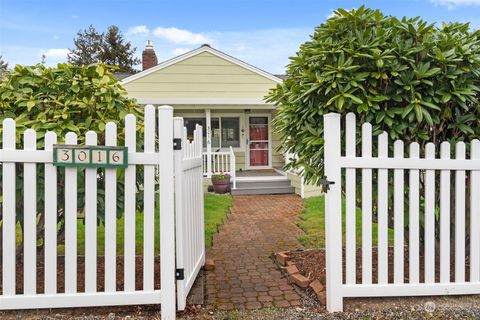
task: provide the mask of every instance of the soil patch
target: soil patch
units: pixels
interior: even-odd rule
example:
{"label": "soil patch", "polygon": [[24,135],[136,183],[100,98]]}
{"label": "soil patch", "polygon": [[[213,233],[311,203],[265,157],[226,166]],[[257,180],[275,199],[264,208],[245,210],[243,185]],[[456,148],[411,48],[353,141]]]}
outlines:
{"label": "soil patch", "polygon": [[[65,269],[64,256],[57,257],[57,293],[65,293]],[[77,257],[77,292],[85,292],[85,261],[84,257]],[[116,263],[116,287],[117,291],[122,291],[124,287],[124,258],[118,255]],[[104,257],[97,257],[97,292],[104,292],[105,274],[105,269]],[[136,290],[142,290],[143,286],[143,256],[136,256],[135,273],[135,284]],[[23,262],[19,261],[16,265],[16,294],[23,294]],[[44,264],[42,260],[37,263],[37,293],[44,293]],[[154,289],[160,289],[160,257],[156,256],[154,263]],[[2,275],[2,271],[0,267],[0,291],[1,293],[3,288],[1,283]]]}
{"label": "soil patch", "polygon": [[[325,276],[325,249],[312,249],[310,250],[302,250],[292,251],[290,254],[291,259],[303,275],[311,279],[319,279],[323,285],[326,285]],[[378,283],[378,253],[377,248],[372,248],[372,283]],[[388,250],[388,283],[393,283],[394,273],[394,250],[391,246]],[[356,283],[362,283],[362,251],[359,247],[356,252]],[[404,283],[409,283],[409,263],[408,250],[404,250]],[[435,259],[435,282],[440,282],[440,260],[438,256]],[[420,282],[424,282],[424,275],[422,271],[424,264],[424,258],[421,254],[419,258],[420,264]],[[470,267],[468,259],[465,262],[465,281],[469,282]],[[453,257],[450,269],[450,279],[455,279],[455,270]],[[345,250],[343,250],[343,281],[345,281]]]}
{"label": "soil patch", "polygon": [[[381,315],[382,318],[403,318],[395,316],[405,314],[405,312],[415,315],[421,318],[426,316],[435,319],[451,319],[452,317],[464,312],[467,318],[476,317],[480,314],[480,295],[453,296],[393,297],[363,298],[344,298],[344,313],[350,313],[351,319],[363,318],[360,316],[373,315]],[[305,250],[293,251],[289,253],[291,260],[297,267],[301,274],[313,280],[318,279],[326,288],[325,261],[325,250],[315,249],[313,250]],[[378,283],[377,276],[377,249],[373,247],[372,258],[372,283]],[[362,276],[361,261],[361,247],[356,252],[357,265],[356,276],[356,283],[361,283]],[[388,254],[389,258],[388,269],[388,282],[393,284],[393,248],[389,248]],[[405,253],[405,276],[404,281],[408,284],[408,250]],[[440,270],[437,256],[435,269],[436,271],[436,282],[439,282],[439,272]],[[311,288],[308,288],[304,291],[312,298],[316,298],[315,294]],[[432,313],[424,311],[432,302],[436,310]],[[466,260],[466,281],[469,281],[469,262]],[[452,264],[451,269],[451,279],[454,279],[455,270]],[[420,258],[420,270],[423,270],[423,255]],[[424,277],[421,271],[420,278],[420,282],[424,282]],[[345,262],[343,265],[343,276],[345,282]],[[343,252],[344,258],[345,261],[345,252]]]}

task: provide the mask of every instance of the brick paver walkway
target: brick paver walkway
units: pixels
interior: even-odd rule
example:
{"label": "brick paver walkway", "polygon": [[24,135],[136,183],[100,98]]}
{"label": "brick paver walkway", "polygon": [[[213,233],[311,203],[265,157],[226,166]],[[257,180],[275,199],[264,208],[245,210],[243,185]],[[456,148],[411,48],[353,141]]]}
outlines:
{"label": "brick paver walkway", "polygon": [[227,220],[218,233],[214,238],[213,245],[209,252],[209,256],[215,260],[215,271],[206,271],[206,304],[222,309],[252,309],[271,306],[284,307],[300,305],[300,298],[273,262],[271,256],[274,251],[289,250],[302,247],[296,238],[302,232],[295,224],[298,214],[302,208],[301,198],[295,195],[262,195],[260,196],[234,196],[233,208]]}

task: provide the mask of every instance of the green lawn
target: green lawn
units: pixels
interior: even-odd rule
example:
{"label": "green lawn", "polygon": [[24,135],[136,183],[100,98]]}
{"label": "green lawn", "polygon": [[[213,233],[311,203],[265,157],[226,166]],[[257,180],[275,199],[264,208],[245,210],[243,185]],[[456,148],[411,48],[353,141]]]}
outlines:
{"label": "green lawn", "polygon": [[[299,227],[305,231],[305,235],[299,237],[300,242],[307,248],[324,248],[325,244],[325,207],[324,196],[305,199],[304,204],[304,210],[300,217],[301,221],[298,223]],[[356,245],[361,247],[361,210],[357,207],[356,214]],[[372,236],[373,244],[376,245],[378,237],[378,227],[376,223],[374,223],[372,229]],[[342,207],[342,217],[343,231],[345,228],[345,203],[343,200]],[[389,243],[393,243],[393,229],[388,229],[389,237]],[[345,237],[343,237],[343,241],[345,241]]]}
{"label": "green lawn", "polygon": [[[212,237],[217,231],[218,226],[222,224],[232,204],[232,197],[228,195],[205,194],[204,202],[205,212],[205,241],[206,247],[210,247],[212,243]],[[143,230],[144,216],[142,212],[137,212],[136,217],[136,253],[141,254],[143,250]],[[124,241],[123,237],[124,231],[124,218],[117,219],[117,255],[123,255],[124,249]],[[78,251],[78,255],[83,255],[85,250],[85,226],[82,220],[78,220],[77,226]],[[105,232],[104,225],[100,224],[97,228],[97,247],[98,255],[104,255],[104,244]],[[155,220],[155,252],[159,254],[159,218],[158,211],[156,211]],[[58,245],[58,255],[64,255],[64,244]],[[17,225],[17,242],[19,243],[21,235],[20,225]]]}

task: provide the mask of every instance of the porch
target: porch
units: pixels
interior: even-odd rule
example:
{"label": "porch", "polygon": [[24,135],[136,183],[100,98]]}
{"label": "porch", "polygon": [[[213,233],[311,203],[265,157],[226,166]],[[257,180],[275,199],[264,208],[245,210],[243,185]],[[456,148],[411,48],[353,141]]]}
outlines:
{"label": "porch", "polygon": [[210,182],[210,177],[215,174],[229,174],[231,178],[231,191],[233,195],[248,194],[274,194],[295,193],[295,189],[291,184],[286,172],[276,168],[268,169],[264,169],[236,170],[236,163],[235,154],[231,148],[229,152],[213,152],[209,155],[206,151],[203,155],[204,166],[204,176],[208,185]]}

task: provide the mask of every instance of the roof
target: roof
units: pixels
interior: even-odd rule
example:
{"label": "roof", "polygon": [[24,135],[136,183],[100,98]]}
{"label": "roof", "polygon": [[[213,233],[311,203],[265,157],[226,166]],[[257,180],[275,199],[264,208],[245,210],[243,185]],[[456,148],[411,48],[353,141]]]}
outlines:
{"label": "roof", "polygon": [[137,73],[129,72],[116,72],[115,71],[114,76],[117,78],[121,80],[133,75]]}
{"label": "roof", "polygon": [[273,81],[278,83],[282,83],[283,81],[280,77],[276,76],[254,66],[231,56],[218,50],[213,48],[209,44],[205,44],[198,48],[173,58],[160,63],[153,67],[148,69],[125,78],[121,82],[121,84],[125,84],[167,67],[176,63],[184,60],[194,56],[203,52],[208,52],[212,54],[251,71],[267,78]]}

